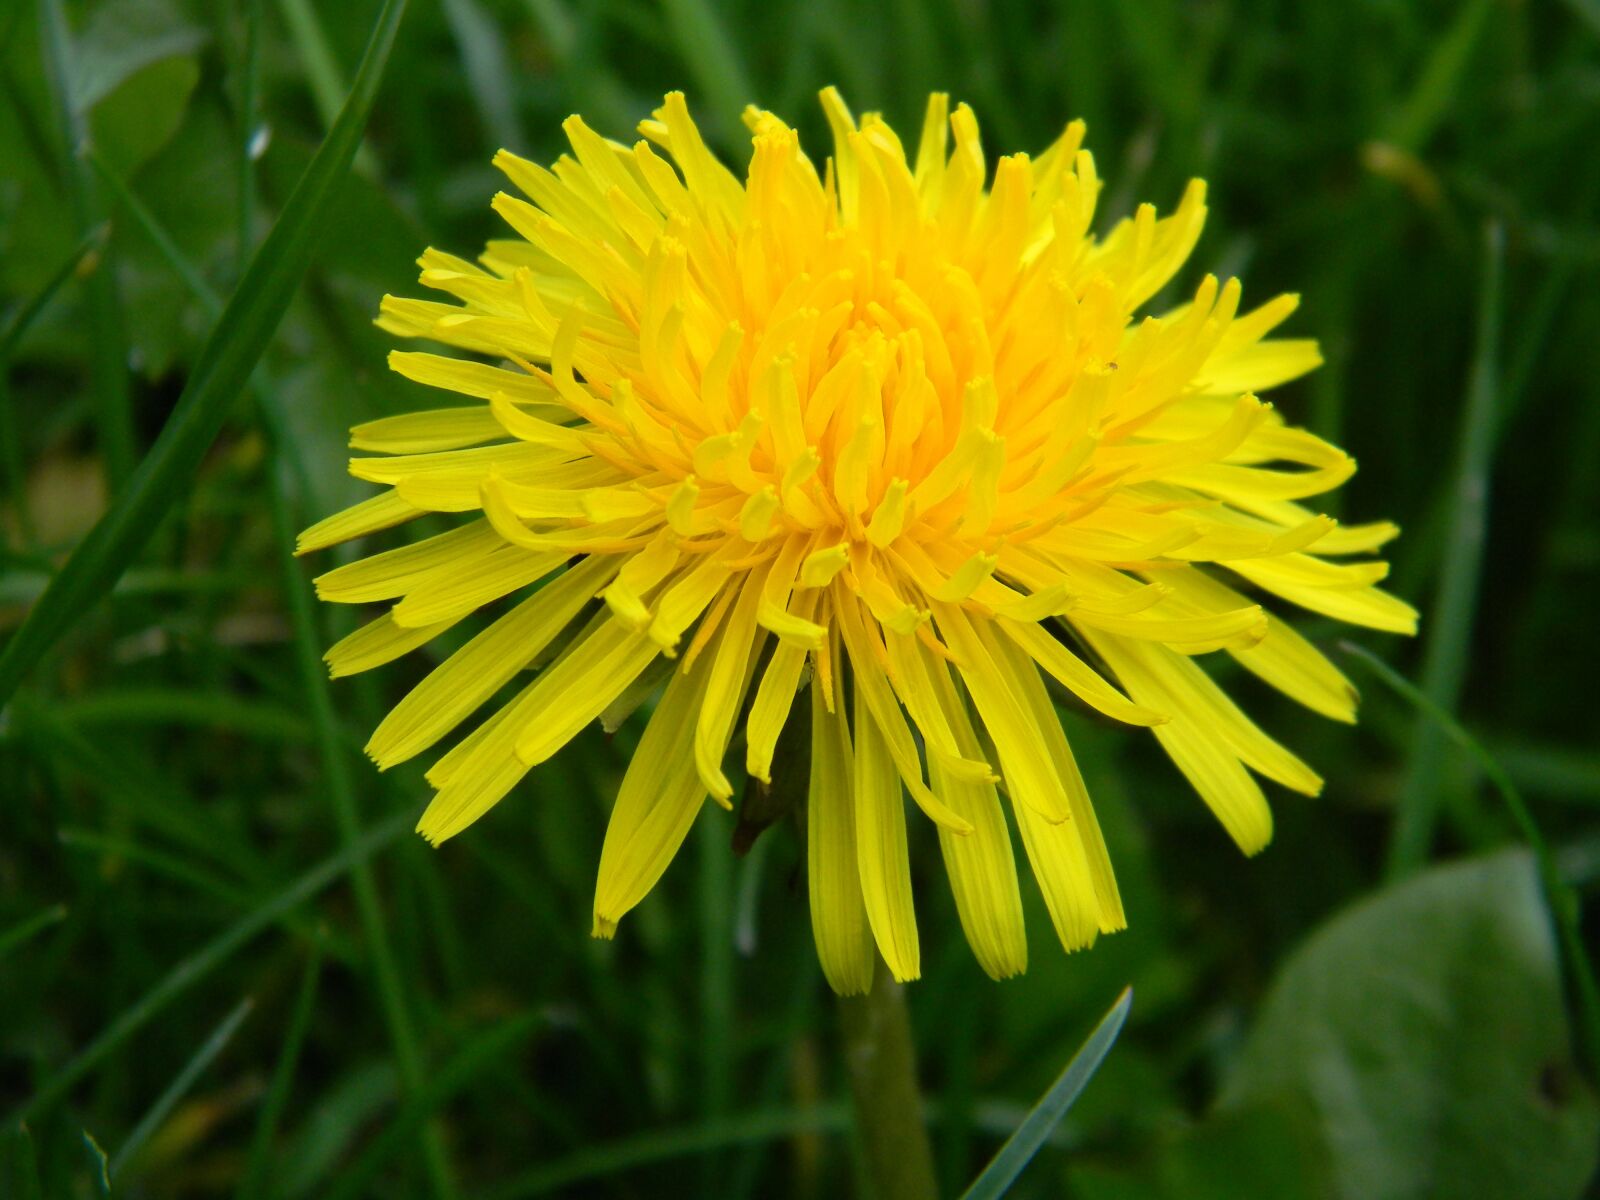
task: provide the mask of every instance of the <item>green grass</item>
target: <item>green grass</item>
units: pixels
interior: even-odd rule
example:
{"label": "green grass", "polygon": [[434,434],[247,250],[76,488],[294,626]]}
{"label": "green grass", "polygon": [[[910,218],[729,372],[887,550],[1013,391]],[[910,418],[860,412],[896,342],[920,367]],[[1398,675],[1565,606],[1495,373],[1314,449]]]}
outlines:
{"label": "green grass", "polygon": [[[1452,1079],[1480,1079],[1482,1104],[1429,1112],[1430,1130],[1477,1130],[1460,1152],[1502,1153],[1520,1194],[1576,1197],[1594,1166],[1594,990],[1587,968],[1600,855],[1597,591],[1600,571],[1600,21],[1596,4],[1143,2],[1049,6],[945,0],[458,0],[426,5],[249,0],[43,0],[0,6],[0,957],[0,1196],[122,1197],[865,1196],[838,1021],[811,952],[801,844],[786,820],[734,858],[731,821],[711,810],[657,891],[607,944],[587,937],[593,873],[609,803],[638,730],[588,731],[477,826],[436,853],[408,833],[428,789],[412,767],[378,775],[358,753],[375,721],[432,660],[329,683],[319,656],[351,617],[313,604],[307,566],[290,555],[294,530],[366,492],[344,472],[348,426],[428,402],[386,369],[372,317],[383,292],[415,293],[414,258],[429,243],[468,256],[493,235],[494,149],[553,160],[569,112],[623,139],[669,88],[684,88],[713,145],[742,168],[746,100],[790,116],[814,149],[826,132],[814,93],[829,82],[913,134],[930,87],[973,103],[990,153],[1041,149],[1069,117],[1088,119],[1109,221],[1145,199],[1170,207],[1192,174],[1209,179],[1211,216],[1189,272],[1239,272],[1250,301],[1301,292],[1292,333],[1321,339],[1328,365],[1271,399],[1357,456],[1362,470],[1336,499],[1342,519],[1397,519],[1392,587],[1426,614],[1416,641],[1361,634],[1362,724],[1323,723],[1219,664],[1240,704],[1329,779],[1317,801],[1275,793],[1276,842],[1242,860],[1147,737],[1065,711],[1124,889],[1131,929],[1067,959],[1028,887],[1029,974],[997,986],[970,959],[928,828],[912,834],[925,977],[906,992],[941,1195],[960,1195],[1019,1127],[1124,984],[1139,995],[1115,1048],[1007,1194],[1076,1198],[1339,1196],[1345,1146],[1321,1109],[1247,1091],[1245,1063],[1281,969],[1333,919],[1416,896],[1444,863],[1532,841],[1531,886],[1509,894],[1501,1031],[1449,1042]],[[1422,1030],[1377,1007],[1365,1023],[1305,1011],[1307,1043],[1371,1031],[1341,1062],[1444,1072]],[[1415,984],[1454,1030],[1488,1019],[1451,977]],[[1350,951],[1339,972],[1381,985],[1393,968]],[[1349,632],[1308,617],[1299,628],[1328,649]],[[1394,1149],[1393,1179],[1424,1169]]]}

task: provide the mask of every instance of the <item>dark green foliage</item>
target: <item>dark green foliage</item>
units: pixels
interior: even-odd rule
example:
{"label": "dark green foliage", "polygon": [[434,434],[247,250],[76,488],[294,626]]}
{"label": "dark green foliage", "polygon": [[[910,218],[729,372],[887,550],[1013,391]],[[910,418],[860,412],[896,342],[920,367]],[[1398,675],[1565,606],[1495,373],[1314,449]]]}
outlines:
{"label": "dark green foliage", "polygon": [[[1322,339],[1328,366],[1271,399],[1361,460],[1336,514],[1401,522],[1392,587],[1430,616],[1418,644],[1298,621],[1325,648],[1348,636],[1414,679],[1504,766],[1527,812],[1512,815],[1455,734],[1351,660],[1366,697],[1358,729],[1329,725],[1216,663],[1243,706],[1329,778],[1319,801],[1275,793],[1276,843],[1244,862],[1146,735],[1064,712],[1120,873],[1131,929],[1067,959],[1029,886],[1030,972],[994,985],[966,950],[930,828],[912,834],[926,977],[907,992],[943,1194],[959,1195],[1015,1129],[1125,983],[1139,996],[1116,1047],[1009,1195],[1095,1199],[1579,1196],[1596,1164],[1595,1094],[1571,1029],[1573,939],[1557,940],[1541,895],[1574,905],[1592,944],[1600,863],[1597,590],[1600,578],[1600,11],[1592,0],[1561,4],[1126,0],[1046,6],[1011,0],[459,0],[411,6],[351,169],[316,212],[320,246],[292,300],[289,258],[243,275],[333,125],[381,6],[374,0],[16,0],[0,13],[0,649],[16,692],[0,726],[0,1197],[644,1196],[836,1197],[858,1186],[835,1017],[810,948],[803,865],[786,783],[731,815],[710,807],[679,862],[609,944],[587,938],[594,870],[609,802],[639,730],[589,731],[471,831],[434,853],[407,833],[427,790],[416,767],[378,775],[358,754],[368,730],[428,660],[323,686],[313,659],[353,618],[306,604],[312,568],[284,560],[284,534],[368,492],[344,473],[347,426],[431,400],[383,368],[389,341],[369,324],[382,292],[415,292],[413,258],[429,243],[469,256],[497,230],[489,156],[499,144],[549,161],[570,111],[620,138],[671,88],[685,89],[710,138],[741,166],[745,98],[789,116],[820,154],[820,85],[913,130],[930,87],[973,103],[991,153],[1042,148],[1069,117],[1088,119],[1109,222],[1144,198],[1169,207],[1191,174],[1210,180],[1211,221],[1176,295],[1206,270],[1242,275],[1248,301],[1302,292],[1291,332]],[[105,500],[205,388],[210,419],[138,513]],[[99,571],[63,574],[83,604],[23,619],[75,548],[100,546]],[[253,337],[216,344],[216,303],[253,313]],[[1561,879],[1537,878],[1520,852],[1529,815]],[[144,521],[106,552],[87,532],[107,512]]]}

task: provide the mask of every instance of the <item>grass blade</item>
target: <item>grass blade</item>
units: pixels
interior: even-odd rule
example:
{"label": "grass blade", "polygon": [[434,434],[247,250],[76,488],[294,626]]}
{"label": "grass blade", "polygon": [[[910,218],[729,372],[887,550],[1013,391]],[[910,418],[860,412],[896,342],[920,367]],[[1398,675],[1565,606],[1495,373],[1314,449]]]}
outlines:
{"label": "grass blade", "polygon": [[656,1131],[610,1142],[588,1145],[563,1158],[534,1166],[487,1193],[484,1200],[518,1200],[556,1193],[569,1194],[573,1184],[614,1176],[636,1167],[738,1145],[816,1132],[842,1132],[850,1127],[850,1107],[840,1101],[805,1109],[751,1113],[717,1122],[698,1122],[689,1126]]}
{"label": "grass blade", "polygon": [[7,496],[21,533],[23,546],[31,546],[36,536],[28,495],[25,462],[8,380],[11,357],[23,336],[67,282],[77,276],[92,258],[103,253],[110,231],[110,224],[101,224],[84,235],[69,255],[34,296],[14,312],[0,331],[0,469],[4,469]]}
{"label": "grass blade", "polygon": [[[294,636],[297,665],[340,835],[348,846],[359,834],[360,820],[345,750],[346,738],[335,711],[321,652],[323,642],[309,588],[294,552],[296,524],[289,497],[304,466],[292,456],[293,442],[277,393],[257,375],[250,380],[273,451],[268,470],[268,487],[274,537]],[[353,880],[364,937],[371,954],[376,984],[406,1092],[414,1094],[423,1086],[423,1067],[372,872],[364,863],[354,869]],[[152,213],[109,167],[97,159],[96,165],[119,198],[195,297],[211,312],[219,306],[216,296]],[[424,1147],[435,1193],[446,1197],[454,1192],[441,1131],[431,1125],[424,1133]]]}
{"label": "grass blade", "polygon": [[0,1130],[0,1194],[18,1200],[43,1200],[44,1190],[40,1176],[37,1152],[30,1131],[24,1126],[20,1125]]}
{"label": "grass blade", "polygon": [[110,1160],[109,1173],[112,1177],[118,1176],[143,1147],[205,1070],[227,1045],[254,1006],[253,998],[247,996],[237,1004],[200,1046],[167,1088],[158,1098]]}
{"label": "grass blade", "polygon": [[237,131],[237,269],[241,274],[247,269],[254,240],[256,186],[255,165],[258,149],[258,114],[260,87],[260,56],[263,0],[244,0],[244,43],[240,67],[238,110],[240,127]]}
{"label": "grass blade", "polygon": [[387,1129],[366,1149],[353,1166],[341,1173],[336,1186],[327,1193],[326,1200],[353,1200],[364,1193],[367,1186],[383,1166],[441,1107],[485,1070],[498,1065],[531,1033],[539,1019],[537,1014],[526,1014],[507,1021],[474,1039],[439,1070],[421,1090],[407,1100]]}
{"label": "grass blade", "polygon": [[237,1200],[255,1200],[266,1193],[272,1146],[283,1113],[287,1107],[299,1058],[320,984],[322,961],[320,949],[313,947],[283,1042],[271,1084],[259,1116]]}
{"label": "grass blade", "polygon": [[693,76],[698,89],[712,110],[703,120],[720,133],[722,141],[733,147],[740,129],[737,118],[747,104],[756,102],[758,97],[743,63],[716,10],[708,0],[663,0],[663,10],[677,46]]}
{"label": "grass blade", "polygon": [[39,933],[65,919],[68,911],[65,905],[57,904],[17,924],[0,934],[0,961],[5,957]]}
{"label": "grass blade", "polygon": [[1501,764],[1447,710],[1365,648],[1347,641],[1340,641],[1340,648],[1360,661],[1458,747],[1470,753],[1501,796],[1521,834],[1534,853],[1544,893],[1559,938],[1563,968],[1591,1083],[1600,1083],[1600,987],[1579,926],[1579,896],[1563,879],[1550,848],[1519,791]]}
{"label": "grass blade", "polygon": [[309,900],[405,831],[416,819],[412,812],[394,815],[364,834],[357,842],[317,865],[194,953],[179,962],[147,993],[118,1016],[92,1043],[62,1067],[31,1098],[7,1118],[7,1123],[31,1120],[60,1099],[96,1065],[195,984],[202,980],[256,935],[301,903]]}
{"label": "grass blade", "polygon": [[1054,1083],[964,1194],[962,1200],[991,1200],[1004,1195],[1033,1158],[1056,1125],[1080,1095],[1112,1047],[1125,1021],[1132,1002],[1132,988],[1125,989]]}
{"label": "grass blade", "polygon": [[1439,125],[1450,115],[1461,85],[1467,78],[1473,55],[1495,6],[1491,0],[1474,0],[1459,9],[1454,22],[1444,36],[1436,40],[1421,75],[1387,129],[1387,142],[1415,154],[1426,145]]}
{"label": "grass blade", "polygon": [[109,587],[148,541],[165,511],[184,490],[273,335],[307,267],[324,226],[323,211],[347,173],[373,103],[406,1],[386,0],[373,29],[360,70],[338,118],[249,267],[204,346],[170,419],[116,502],[79,545],[0,654],[0,706],[10,700],[22,678]]}
{"label": "grass blade", "polygon": [[528,146],[518,119],[513,70],[507,56],[505,42],[493,20],[475,0],[443,0],[444,13],[458,47],[468,88],[479,111],[485,134],[499,147],[520,150]]}
{"label": "grass blade", "polygon": [[[108,481],[112,489],[120,488],[132,472],[136,449],[119,298],[110,257],[102,257],[86,278],[89,347],[87,352],[96,417],[96,433],[105,459]],[[71,212],[82,236],[90,237],[101,224],[92,179],[77,156],[80,148],[88,143],[87,115],[79,102],[72,39],[62,0],[38,0],[38,15],[41,49],[57,118],[63,182]]]}
{"label": "grass blade", "polygon": [[[1488,229],[1476,335],[1477,344],[1462,420],[1452,515],[1440,582],[1426,628],[1428,632],[1421,678],[1424,693],[1443,710],[1454,710],[1464,680],[1480,581],[1494,448],[1498,386],[1498,347],[1501,329],[1504,237],[1496,224]],[[1439,771],[1444,749],[1441,733],[1432,722],[1420,721],[1415,733],[1386,868],[1387,878],[1398,879],[1421,865],[1427,858],[1437,815]]]}
{"label": "grass blade", "polygon": [[[279,12],[287,25],[311,89],[313,100],[325,126],[331,131],[335,127],[340,109],[340,97],[345,94],[344,75],[311,0],[280,0]],[[377,178],[376,164],[370,149],[358,143],[354,162],[356,173],[369,178]]]}

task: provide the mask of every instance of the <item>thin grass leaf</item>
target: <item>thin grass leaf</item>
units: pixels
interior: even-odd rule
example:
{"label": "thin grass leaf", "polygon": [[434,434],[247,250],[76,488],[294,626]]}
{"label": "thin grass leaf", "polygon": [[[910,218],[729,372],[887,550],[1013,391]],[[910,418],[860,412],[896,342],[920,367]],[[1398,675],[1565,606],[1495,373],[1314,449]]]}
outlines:
{"label": "thin grass leaf", "polygon": [[[310,86],[313,98],[324,126],[331,131],[335,126],[340,110],[340,97],[346,94],[343,74],[313,4],[308,0],[280,0],[279,11],[286,24]],[[358,174],[371,178],[377,177],[376,161],[370,148],[359,143],[353,164]]]}
{"label": "thin grass leaf", "polygon": [[83,1154],[89,1165],[96,1196],[109,1200],[112,1194],[111,1174],[106,1153],[95,1138],[85,1129],[81,1134],[81,1142]]}
{"label": "thin grass leaf", "polygon": [[[285,418],[269,388],[261,410],[269,429],[274,457],[269,473],[269,494],[274,535],[287,594],[297,662],[311,715],[316,742],[341,839],[348,848],[359,838],[360,819],[342,731],[333,703],[312,594],[294,549],[297,526],[289,505],[288,437]],[[415,1035],[374,876],[366,863],[355,864],[352,881],[365,942],[371,956],[374,979],[406,1093],[413,1098],[424,1093],[425,1081],[422,1055]],[[441,1128],[430,1121],[423,1130],[423,1149],[433,1191],[440,1198],[454,1196],[455,1189]]]}
{"label": "thin grass leaf", "polygon": [[725,144],[733,148],[739,132],[731,121],[747,105],[758,101],[758,96],[744,64],[715,7],[707,0],[663,0],[662,7],[674,40],[700,92],[716,115],[709,122]]}
{"label": "thin grass leaf", "polygon": [[121,204],[129,210],[146,234],[156,242],[158,249],[180,275],[186,287],[201,297],[212,297],[210,306],[215,316],[220,316],[220,303],[196,268],[191,265],[170,236],[92,144],[84,146],[81,152],[83,159],[91,166]]}
{"label": "thin grass leaf", "polygon": [[521,150],[527,145],[518,119],[514,78],[505,47],[505,42],[493,20],[476,0],[443,0],[444,13],[460,53],[467,86],[478,109],[485,133],[499,147]]}
{"label": "thin grass leaf", "polygon": [[0,332],[0,373],[9,367],[11,357],[21,339],[66,283],[84,271],[86,259],[103,251],[111,232],[110,223],[103,222],[83,235],[73,249],[52,274],[40,290],[13,312]]}
{"label": "thin grass leaf", "polygon": [[[121,487],[133,470],[136,448],[119,298],[108,247],[86,278],[88,347],[85,356],[89,364],[96,419],[96,436],[105,458],[108,481],[113,489]],[[39,0],[37,10],[42,55],[56,116],[63,182],[72,216],[82,237],[88,238],[103,224],[91,177],[76,155],[88,141],[87,115],[79,101],[72,35],[61,0]]]}
{"label": "thin grass leaf", "polygon": [[265,742],[303,742],[312,738],[311,726],[304,716],[274,701],[245,698],[225,691],[172,687],[104,689],[53,705],[54,716],[66,725],[80,731],[88,727],[157,726],[188,726],[211,733],[227,733]]}
{"label": "thin grass leaf", "polygon": [[[734,1026],[734,969],[732,872],[733,859],[728,851],[726,827],[705,811],[698,823],[700,914],[700,1032],[696,1040],[700,1053],[702,1115],[711,1120],[727,1115],[732,1102],[734,1057],[730,1039]],[[725,1169],[718,1156],[710,1155],[702,1163],[702,1193],[712,1194]]]}
{"label": "thin grass leaf", "polygon": [[103,253],[110,234],[110,223],[102,223],[86,233],[41,289],[11,315],[0,333],[0,469],[4,470],[7,497],[17,521],[24,546],[30,546],[36,541],[36,531],[27,490],[27,476],[22,444],[9,385],[9,374],[12,355],[23,337],[68,281],[78,276],[87,261]]}
{"label": "thin grass leaf", "polygon": [[993,1200],[1004,1195],[1044,1143],[1053,1129],[1080,1095],[1112,1047],[1125,1021],[1132,1002],[1132,987],[1125,989],[1051,1087],[1029,1113],[1015,1132],[963,1195],[963,1200]]}
{"label": "thin grass leaf", "polygon": [[185,490],[279,324],[326,226],[324,211],[347,173],[381,81],[406,0],[386,0],[374,26],[360,70],[337,121],[307,169],[208,338],[170,419],[120,496],[72,554],[0,655],[0,707],[10,699],[23,677],[112,584],[151,537],[162,515]]}
{"label": "thin grass leaf", "polygon": [[63,904],[58,904],[18,923],[0,934],[0,961],[38,934],[65,919],[69,909]]}
{"label": "thin grass leaf", "polygon": [[326,1195],[326,1200],[354,1200],[403,1145],[455,1095],[489,1068],[500,1065],[532,1031],[540,1019],[537,1014],[527,1014],[511,1019],[474,1039],[434,1074],[423,1089],[406,1101],[391,1124],[362,1154],[353,1166],[341,1172],[336,1185]]}
{"label": "thin grass leaf", "polygon": [[1579,897],[1563,878],[1549,846],[1518,789],[1501,764],[1447,710],[1365,648],[1342,639],[1340,649],[1365,664],[1373,673],[1456,745],[1470,754],[1501,796],[1515,824],[1534,853],[1546,901],[1559,937],[1564,975],[1590,1083],[1600,1083],[1600,991],[1592,961],[1581,932]]}
{"label": "thin grass leaf", "polygon": [[321,979],[322,957],[320,949],[314,946],[309,957],[267,1095],[261,1107],[246,1166],[236,1200],[253,1200],[267,1194],[274,1139],[291,1094],[301,1051],[309,1025]]}
{"label": "thin grass leaf", "polygon": [[309,900],[399,836],[416,819],[413,813],[397,813],[365,833],[357,842],[317,865],[188,957],[179,961],[158,983],[124,1011],[84,1049],[51,1075],[37,1092],[7,1118],[8,1123],[32,1120],[62,1098],[72,1087],[141,1028],[270,925],[301,904]]}
{"label": "thin grass leaf", "polygon": [[[1480,582],[1495,440],[1503,282],[1504,238],[1499,225],[1491,225],[1486,234],[1484,269],[1477,320],[1476,347],[1462,419],[1452,512],[1441,578],[1428,622],[1422,674],[1422,690],[1441,710],[1454,710],[1465,676]],[[1418,868],[1427,859],[1436,822],[1443,741],[1438,728],[1428,721],[1418,721],[1386,866],[1386,876],[1392,881]]]}
{"label": "thin grass leaf", "polygon": [[1459,9],[1454,22],[1445,34],[1433,42],[1433,47],[1415,85],[1386,129],[1385,141],[1415,154],[1426,145],[1442,121],[1450,115],[1462,83],[1467,78],[1473,55],[1495,5],[1492,0],[1473,0]]}
{"label": "thin grass leaf", "polygon": [[247,268],[254,242],[256,186],[255,165],[260,145],[259,109],[262,8],[263,0],[243,0],[244,30],[238,101],[237,160],[237,270],[241,275]]}
{"label": "thin grass leaf", "polygon": [[207,871],[175,856],[142,845],[128,838],[106,836],[87,830],[65,827],[58,830],[58,838],[65,847],[94,854],[125,859],[144,864],[161,874],[182,882],[231,906],[248,907],[250,898],[248,892]]}
{"label": "thin grass leaf", "polygon": [[69,728],[50,713],[19,703],[15,724],[37,752],[43,752],[68,775],[83,780],[110,804],[130,813],[177,844],[186,847],[202,860],[224,864],[240,879],[259,878],[260,860],[237,834],[205,806],[194,804],[183,790],[151,776],[148,771],[136,771],[106,753],[77,729]]}
{"label": "thin grass leaf", "polygon": [[37,1151],[28,1127],[19,1124],[0,1131],[0,1194],[18,1200],[43,1200],[44,1190],[39,1168]]}
{"label": "thin grass leaf", "polygon": [[716,1122],[703,1122],[585,1147],[559,1159],[533,1167],[484,1194],[483,1200],[517,1200],[556,1193],[569,1194],[574,1184],[617,1176],[634,1168],[747,1143],[766,1142],[808,1133],[843,1132],[850,1127],[851,1109],[846,1102],[831,1102],[803,1109],[756,1112]]}
{"label": "thin grass leaf", "polygon": [[110,1161],[109,1174],[115,1178],[122,1173],[210,1064],[222,1052],[254,1007],[254,999],[247,996],[236,1005],[200,1046],[163,1093],[159,1096]]}

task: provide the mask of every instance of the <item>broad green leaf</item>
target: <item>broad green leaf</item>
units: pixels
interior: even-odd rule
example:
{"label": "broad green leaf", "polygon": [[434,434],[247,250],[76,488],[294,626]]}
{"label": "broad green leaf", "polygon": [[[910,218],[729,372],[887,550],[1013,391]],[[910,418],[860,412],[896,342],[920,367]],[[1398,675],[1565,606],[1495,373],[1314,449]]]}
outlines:
{"label": "broad green leaf", "polygon": [[119,173],[129,175],[171,139],[182,123],[189,100],[200,77],[199,65],[194,57],[174,56],[156,61],[130,77],[93,109],[88,119],[92,142]]}
{"label": "broad green leaf", "polygon": [[165,59],[193,55],[209,38],[207,31],[186,22],[167,0],[117,0],[99,5],[75,42],[72,99],[79,111],[88,111],[141,71]]}
{"label": "broad green leaf", "polygon": [[1281,970],[1219,1103],[1223,1113],[1271,1103],[1308,1106],[1333,1161],[1336,1195],[1354,1200],[1422,1200],[1426,1198],[1552,1200],[1576,1196],[1595,1167],[1600,1140],[1600,1109],[1575,1068],[1561,997],[1555,944],[1531,859],[1520,850],[1431,870],[1355,906],[1316,932]]}
{"label": "broad green leaf", "polygon": [[1152,1144],[1141,1146],[1126,1165],[1092,1161],[1088,1155],[1071,1169],[1069,1177],[1073,1200],[1332,1200],[1332,1174],[1314,1117],[1303,1106],[1275,1103],[1220,1113],[1180,1132],[1159,1136]]}
{"label": "broad green leaf", "polygon": [[10,699],[21,679],[121,574],[154,532],[162,515],[186,488],[272,336],[310,261],[322,230],[320,216],[348,170],[373,103],[405,5],[404,0],[384,0],[359,72],[340,116],[264,242],[214,328],[163,431],[112,507],[74,552],[0,655],[0,706]]}

